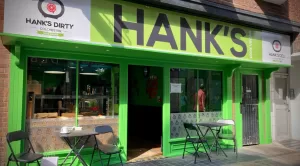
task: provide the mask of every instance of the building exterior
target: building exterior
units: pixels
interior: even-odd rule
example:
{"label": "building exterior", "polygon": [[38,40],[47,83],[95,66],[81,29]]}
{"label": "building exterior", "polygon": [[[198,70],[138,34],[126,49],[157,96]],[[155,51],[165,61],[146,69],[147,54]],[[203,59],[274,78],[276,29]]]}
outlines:
{"label": "building exterior", "polygon": [[[37,151],[49,156],[59,156],[61,160],[66,156],[68,147],[55,135],[62,126],[82,126],[88,130],[98,125],[107,124],[113,127],[123,151],[122,157],[127,160],[130,149],[130,138],[142,136],[158,139],[164,156],[174,156],[182,154],[184,137],[183,122],[215,121],[222,118],[235,120],[238,146],[257,144],[267,144],[277,139],[276,135],[278,123],[275,119],[280,114],[274,114],[274,97],[284,96],[284,91],[276,92],[275,75],[271,73],[282,68],[278,73],[288,73],[291,79],[282,85],[295,90],[295,95],[300,91],[294,81],[299,63],[296,61],[291,64],[291,55],[298,55],[299,49],[300,16],[297,10],[300,6],[298,0],[288,0],[281,4],[277,1],[270,2],[250,0],[246,1],[215,0],[211,1],[177,1],[173,0],[159,1],[144,0],[140,1],[122,1],[118,0],[60,1],[51,2],[42,0],[36,1],[1,0],[1,40],[2,38],[0,69],[0,135],[1,139],[0,160],[4,165],[9,151],[6,147],[5,134],[10,131],[21,130],[28,131]],[[296,131],[297,119],[297,102],[297,94],[291,101],[291,138],[300,138]],[[21,143],[13,145],[16,151],[21,151],[25,146]],[[84,159],[90,159],[90,152],[88,148],[84,153]],[[200,105],[199,94],[205,93],[205,99]],[[109,142],[110,136],[101,137]],[[230,127],[223,132],[232,132]],[[144,113],[147,108],[153,112]],[[293,64],[293,68],[286,70]],[[196,94],[198,100],[194,100]],[[283,131],[280,127],[279,132]]]}

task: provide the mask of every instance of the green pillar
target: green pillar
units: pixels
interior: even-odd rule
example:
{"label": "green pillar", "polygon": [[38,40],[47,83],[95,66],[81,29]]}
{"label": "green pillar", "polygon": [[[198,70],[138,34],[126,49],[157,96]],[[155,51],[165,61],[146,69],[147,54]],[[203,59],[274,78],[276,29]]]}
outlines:
{"label": "green pillar", "polygon": [[121,63],[120,66],[120,80],[119,87],[120,85],[119,102],[119,135],[120,145],[123,149],[122,159],[123,157],[126,161],[127,159],[127,145],[128,125],[128,105],[127,107],[128,99],[128,64],[124,63]]}

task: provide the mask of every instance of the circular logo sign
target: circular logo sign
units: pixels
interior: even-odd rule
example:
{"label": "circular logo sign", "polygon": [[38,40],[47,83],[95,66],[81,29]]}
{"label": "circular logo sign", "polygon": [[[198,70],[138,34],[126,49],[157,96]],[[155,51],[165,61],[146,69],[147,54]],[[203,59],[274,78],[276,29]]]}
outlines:
{"label": "circular logo sign", "polygon": [[281,43],[279,42],[281,41],[275,40],[274,39],[272,46],[274,51],[276,52],[280,52],[282,47]]}
{"label": "circular logo sign", "polygon": [[[46,17],[57,19],[63,15],[65,11],[64,4],[60,1],[62,0],[51,0],[53,2],[48,2],[46,6],[46,9],[43,9],[43,5],[46,0],[41,0],[39,0],[38,5],[38,9],[43,16]],[[61,9],[59,13],[57,12],[58,6]],[[49,0],[47,0],[47,1],[51,1]]]}

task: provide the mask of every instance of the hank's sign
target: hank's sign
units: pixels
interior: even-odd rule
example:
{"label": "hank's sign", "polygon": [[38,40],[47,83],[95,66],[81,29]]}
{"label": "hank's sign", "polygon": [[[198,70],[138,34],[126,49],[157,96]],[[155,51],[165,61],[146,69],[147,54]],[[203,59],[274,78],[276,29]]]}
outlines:
{"label": "hank's sign", "polygon": [[4,32],[9,33],[33,36],[56,38],[66,40],[76,40],[115,46],[120,46],[131,48],[142,48],[145,50],[153,50],[163,52],[197,56],[214,56],[219,58],[238,59],[262,62],[286,64],[290,64],[290,41],[289,36],[271,33],[242,26],[174,12],[145,6],[118,0],[21,0],[5,0],[5,17]]}

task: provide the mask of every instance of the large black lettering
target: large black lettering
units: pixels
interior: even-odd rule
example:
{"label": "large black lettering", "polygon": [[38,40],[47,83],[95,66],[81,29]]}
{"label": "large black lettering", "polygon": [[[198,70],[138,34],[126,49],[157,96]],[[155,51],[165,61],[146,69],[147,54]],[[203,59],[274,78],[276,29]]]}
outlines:
{"label": "large black lettering", "polygon": [[223,26],[221,25],[217,25],[211,33],[210,30],[210,24],[211,23],[205,22],[205,51],[206,53],[210,53],[211,52],[210,48],[210,44],[212,44],[218,53],[218,54],[223,55],[224,55],[223,51],[222,50],[218,44],[215,39],[216,35],[219,33]]}
{"label": "large black lettering", "polygon": [[31,25],[31,19],[30,18],[26,18],[26,23],[30,23]]}
{"label": "large black lettering", "polygon": [[121,43],[122,43],[122,29],[128,29],[137,31],[137,45],[144,45],[144,11],[141,9],[137,9],[137,23],[122,21],[122,6],[118,4],[115,4],[114,7],[114,42]]}
{"label": "large black lettering", "polygon": [[231,49],[230,48],[232,54],[236,57],[244,57],[246,55],[247,51],[247,47],[245,43],[241,40],[236,37],[237,34],[239,34],[243,36],[243,37],[246,36],[246,32],[243,29],[239,28],[233,28],[231,32],[231,38],[234,43],[241,46],[242,47],[242,51],[240,52],[236,51],[233,46]]}
{"label": "large black lettering", "polygon": [[[168,18],[166,14],[160,13],[152,30],[151,34],[147,43],[147,46],[153,47],[156,41],[167,42],[171,44],[172,49],[178,49],[177,45],[175,41],[175,39],[169,23]],[[163,35],[159,34],[160,30],[163,25],[164,29],[165,27],[166,35]]]}
{"label": "large black lettering", "polygon": [[180,23],[181,31],[180,29],[181,43],[181,50],[186,50],[186,41],[187,33],[188,35],[192,41],[194,45],[198,51],[198,52],[202,52],[202,35],[201,31],[202,29],[202,25],[201,21],[196,20],[196,36],[191,29],[191,28],[186,19],[181,17],[180,19]]}

